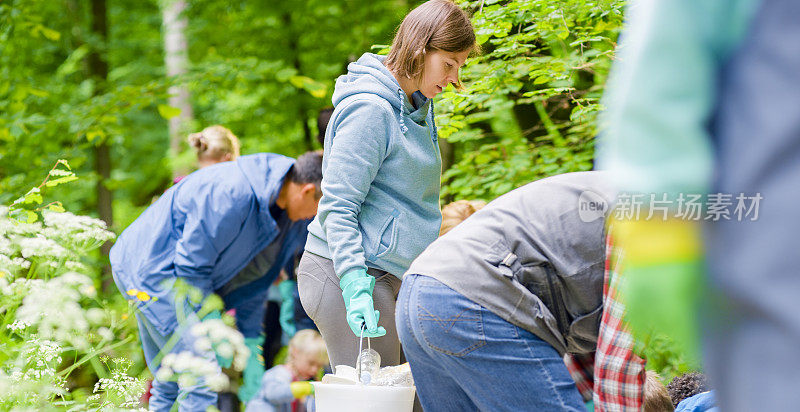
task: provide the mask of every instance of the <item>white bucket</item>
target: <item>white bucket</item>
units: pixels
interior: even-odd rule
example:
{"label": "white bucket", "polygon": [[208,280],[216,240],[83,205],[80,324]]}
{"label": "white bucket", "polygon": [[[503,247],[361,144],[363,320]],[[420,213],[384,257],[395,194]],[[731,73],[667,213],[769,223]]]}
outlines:
{"label": "white bucket", "polygon": [[415,394],[415,387],[369,386],[359,385],[326,384],[313,381],[316,412],[412,412]]}

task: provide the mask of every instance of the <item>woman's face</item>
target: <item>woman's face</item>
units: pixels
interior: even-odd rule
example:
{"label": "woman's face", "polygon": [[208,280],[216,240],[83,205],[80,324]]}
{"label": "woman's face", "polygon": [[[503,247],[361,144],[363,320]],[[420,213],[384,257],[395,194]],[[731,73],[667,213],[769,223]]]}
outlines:
{"label": "woman's face", "polygon": [[428,98],[433,98],[451,83],[457,83],[459,74],[459,69],[462,67],[470,53],[470,49],[460,52],[449,52],[438,50],[433,50],[425,54],[424,60],[423,73],[420,80],[419,87],[420,92]]}

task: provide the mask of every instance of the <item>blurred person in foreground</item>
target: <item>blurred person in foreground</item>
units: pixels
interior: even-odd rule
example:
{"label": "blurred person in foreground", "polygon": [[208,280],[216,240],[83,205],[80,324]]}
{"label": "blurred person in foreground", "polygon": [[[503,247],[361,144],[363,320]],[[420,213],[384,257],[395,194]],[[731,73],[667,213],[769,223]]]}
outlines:
{"label": "blurred person in foreground", "polygon": [[[213,294],[221,295],[227,310],[235,306],[237,324],[251,352],[245,373],[245,387],[253,370],[259,380],[264,370],[254,350],[260,337],[266,290],[288,260],[295,255],[303,241],[293,242],[306,230],[307,220],[315,215],[320,196],[321,167],[322,159],[320,153],[307,153],[296,159],[269,153],[259,153],[206,167],[194,172],[169,189],[120,235],[109,256],[115,283],[126,298],[132,290],[148,295],[147,302],[138,302],[137,318],[140,336],[149,369],[156,375],[163,352],[176,353],[185,351],[212,361],[215,354],[197,348],[189,327],[201,318],[220,318],[219,311],[198,315],[200,308],[188,302],[176,302],[175,282],[179,279],[200,291],[203,297]],[[179,410],[203,410],[217,402],[217,395],[203,381],[190,386],[154,379],[149,408],[156,410],[170,410],[179,398]],[[217,353],[217,362],[223,366],[231,361]],[[179,326],[178,318],[187,320]]]}
{"label": "blurred person in foreground", "polygon": [[[800,366],[800,313],[796,310],[800,291],[800,258],[795,241],[800,229],[797,183],[800,179],[800,44],[800,3],[792,0],[662,0],[631,3],[618,61],[606,92],[605,137],[598,145],[598,168],[612,171],[621,191],[649,202],[638,218],[632,212],[617,216],[616,236],[627,253],[629,310],[638,335],[653,328],[678,340],[689,352],[698,345],[696,318],[701,314],[706,370],[716,391],[720,408],[727,411],[794,410],[800,403],[800,392],[794,388]],[[689,199],[700,197],[702,213],[688,213]]]}

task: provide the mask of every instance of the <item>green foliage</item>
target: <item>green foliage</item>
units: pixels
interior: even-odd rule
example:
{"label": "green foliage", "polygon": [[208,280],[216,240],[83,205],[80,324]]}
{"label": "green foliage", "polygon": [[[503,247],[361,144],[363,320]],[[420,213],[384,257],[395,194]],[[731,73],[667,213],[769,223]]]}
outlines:
{"label": "green foliage", "polygon": [[63,183],[67,183],[78,179],[72,171],[67,161],[63,159],[59,159],[39,186],[31,188],[27,193],[13,202],[9,208],[9,216],[26,223],[33,223],[40,219],[42,210],[47,210],[58,212],[66,211],[60,201],[55,201],[41,207],[43,202],[42,189],[53,187]]}
{"label": "green foliage", "polygon": [[553,2],[544,0],[476,1],[459,2],[473,13],[472,21],[483,53],[469,60],[461,72],[465,90],[447,89],[442,95],[437,118],[440,135],[456,146],[457,162],[444,176],[443,197],[450,200],[461,198],[490,200],[514,188],[536,179],[565,172],[587,170],[592,168],[594,138],[597,130],[596,115],[601,108],[599,101],[611,62],[616,40],[622,24],[623,0]]}
{"label": "green foliage", "polygon": [[[22,196],[9,208],[0,206],[0,328],[9,332],[0,334],[0,410],[103,410],[138,409],[146,378],[133,316],[136,309],[117,292],[107,296],[98,293],[101,282],[100,272],[89,254],[114,237],[101,220],[51,209],[60,202],[44,203],[44,189],[77,179],[65,160],[58,160],[41,184]],[[192,386],[201,378],[216,391],[227,389],[230,382],[215,362],[186,351],[176,353],[171,350],[183,333],[193,333],[198,339],[196,343],[229,357],[236,372],[243,370],[250,354],[243,337],[234,327],[235,320],[229,316],[197,322],[188,320],[186,312],[178,311],[179,322],[178,331],[168,341],[156,360],[162,365],[158,372],[159,379]],[[175,286],[175,299],[198,308],[198,317],[222,310],[224,302],[216,295],[205,296],[197,289],[179,280]],[[132,289],[127,291],[132,303],[146,305],[158,300],[144,292]]]}
{"label": "green foliage", "polygon": [[696,371],[701,369],[698,361],[690,359],[685,353],[670,337],[661,334],[653,337],[641,351],[641,353],[647,360],[647,368],[654,371],[658,372],[664,382],[669,382],[675,377],[687,372]]}
{"label": "green foliage", "polygon": [[[9,208],[0,207],[0,327],[4,330],[0,339],[0,410],[27,409],[48,410],[80,404],[97,407],[134,407],[145,384],[143,378],[133,378],[128,372],[138,375],[143,364],[138,357],[118,359],[111,368],[101,360],[124,353],[128,356],[139,353],[135,349],[135,328],[126,303],[117,295],[106,297],[98,294],[101,279],[89,254],[114,236],[102,221],[65,212],[58,201],[44,204],[44,190],[77,179],[65,160],[59,160],[39,186],[31,189]],[[70,391],[71,386],[80,385],[86,379],[97,382],[92,395],[83,390]]]}

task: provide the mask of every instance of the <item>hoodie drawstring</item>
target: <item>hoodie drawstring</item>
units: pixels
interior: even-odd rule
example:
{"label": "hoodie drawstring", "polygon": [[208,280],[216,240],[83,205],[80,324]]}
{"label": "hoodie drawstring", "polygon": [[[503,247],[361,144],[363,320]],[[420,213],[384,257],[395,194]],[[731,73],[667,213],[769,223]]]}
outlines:
{"label": "hoodie drawstring", "polygon": [[402,133],[406,133],[408,131],[408,127],[405,124],[404,119],[405,113],[404,106],[405,108],[404,99],[404,93],[402,89],[403,88],[398,88],[398,94],[400,98],[400,104],[401,108],[399,122]]}
{"label": "hoodie drawstring", "polygon": [[435,123],[434,102],[432,98],[430,101],[430,110],[431,124],[433,139],[434,143],[438,142],[438,131]]}

